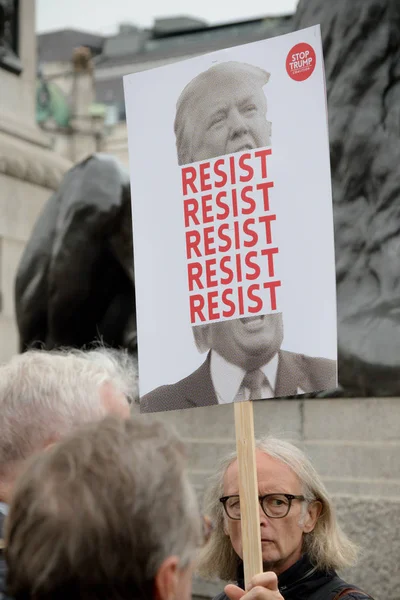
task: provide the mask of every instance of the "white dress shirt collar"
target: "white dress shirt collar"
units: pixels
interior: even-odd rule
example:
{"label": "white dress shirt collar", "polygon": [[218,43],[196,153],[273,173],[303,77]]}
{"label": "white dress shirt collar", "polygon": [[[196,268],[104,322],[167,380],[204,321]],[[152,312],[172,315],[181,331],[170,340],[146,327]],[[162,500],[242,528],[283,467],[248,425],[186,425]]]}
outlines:
{"label": "white dress shirt collar", "polygon": [[[229,362],[216,352],[217,351],[211,350],[210,368],[211,378],[219,404],[223,404],[233,402],[238,395],[240,390],[242,381],[246,371],[242,368]],[[268,388],[265,392],[265,397],[271,397],[271,390],[273,398],[275,391],[279,357],[277,352],[268,363],[259,368],[268,379],[269,384]],[[248,389],[243,390],[243,400],[249,399]]]}

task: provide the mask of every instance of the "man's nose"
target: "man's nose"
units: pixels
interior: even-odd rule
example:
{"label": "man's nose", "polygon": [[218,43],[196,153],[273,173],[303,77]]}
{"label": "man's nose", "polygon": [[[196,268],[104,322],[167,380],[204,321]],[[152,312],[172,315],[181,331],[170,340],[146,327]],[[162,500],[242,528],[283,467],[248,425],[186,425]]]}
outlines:
{"label": "man's nose", "polygon": [[259,509],[259,516],[260,526],[266,526],[268,522],[268,518],[265,514],[260,504]]}
{"label": "man's nose", "polygon": [[229,122],[230,132],[232,137],[244,134],[248,131],[247,121],[237,108],[233,108],[229,114]]}

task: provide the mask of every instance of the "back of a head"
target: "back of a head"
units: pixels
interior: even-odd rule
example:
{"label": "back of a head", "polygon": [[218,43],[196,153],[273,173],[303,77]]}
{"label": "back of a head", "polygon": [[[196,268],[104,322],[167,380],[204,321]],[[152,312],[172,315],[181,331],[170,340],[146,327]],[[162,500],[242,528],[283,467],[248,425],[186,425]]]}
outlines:
{"label": "back of a head", "polygon": [[69,598],[119,600],[136,598],[151,599],[153,591],[153,580],[162,561],[170,555],[178,556],[182,567],[189,563],[200,540],[200,521],[195,493],[188,482],[182,446],[172,432],[159,422],[145,418],[124,420],[108,417],[99,423],[90,425],[34,459],[17,485],[10,511],[6,533],[7,559],[9,565],[8,592],[17,600],[33,597],[37,600]]}
{"label": "back of a head", "polygon": [[29,458],[32,454],[73,431],[77,426],[103,418],[109,411],[102,395],[102,386],[108,382],[115,388],[116,393],[126,393],[121,388],[117,372],[113,372],[111,357],[93,356],[89,353],[69,351],[50,352],[34,350],[16,356],[7,363],[0,366],[0,479],[17,464]]}

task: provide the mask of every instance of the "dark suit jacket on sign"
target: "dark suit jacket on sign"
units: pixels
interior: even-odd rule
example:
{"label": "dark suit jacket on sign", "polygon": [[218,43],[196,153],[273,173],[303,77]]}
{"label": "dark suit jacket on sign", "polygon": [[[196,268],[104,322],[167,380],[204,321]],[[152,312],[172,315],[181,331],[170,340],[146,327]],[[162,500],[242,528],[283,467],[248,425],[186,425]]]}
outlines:
{"label": "dark suit jacket on sign", "polygon": [[[336,388],[336,361],[323,358],[317,358],[280,350],[275,390],[276,397],[297,395],[299,388],[305,393],[315,392]],[[142,397],[140,402],[141,412],[153,412],[213,405],[218,404],[217,398],[212,382],[210,370],[210,352],[205,362],[194,372],[187,377],[174,384],[161,386]]]}

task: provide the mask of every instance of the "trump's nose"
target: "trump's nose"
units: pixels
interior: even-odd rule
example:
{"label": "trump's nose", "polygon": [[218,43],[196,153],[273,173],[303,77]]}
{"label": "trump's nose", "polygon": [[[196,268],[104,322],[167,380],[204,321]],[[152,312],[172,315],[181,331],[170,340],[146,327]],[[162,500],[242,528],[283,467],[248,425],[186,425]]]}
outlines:
{"label": "trump's nose", "polygon": [[237,108],[235,108],[230,111],[229,116],[229,125],[231,137],[236,137],[247,133],[248,129],[247,121]]}

